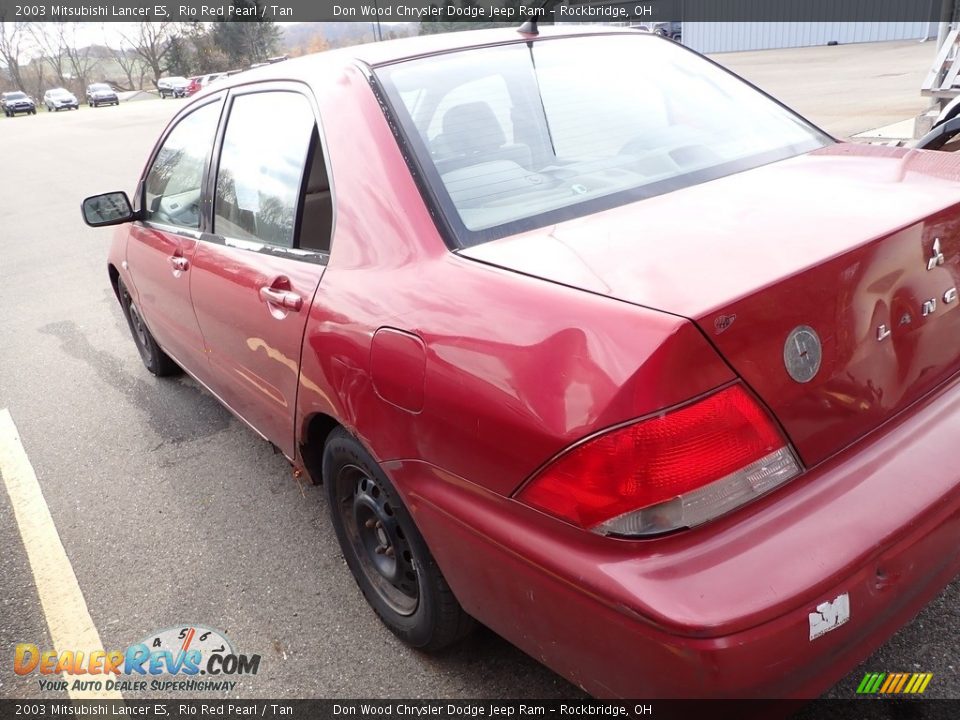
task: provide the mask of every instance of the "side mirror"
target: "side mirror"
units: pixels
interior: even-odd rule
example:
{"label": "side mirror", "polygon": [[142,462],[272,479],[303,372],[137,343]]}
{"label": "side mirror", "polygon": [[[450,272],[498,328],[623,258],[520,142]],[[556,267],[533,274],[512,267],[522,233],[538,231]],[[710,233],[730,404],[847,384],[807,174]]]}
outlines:
{"label": "side mirror", "polygon": [[134,219],[134,214],[127,194],[121,191],[102,194],[89,197],[82,202],[82,212],[85,223],[92,227],[102,227],[125,223]]}
{"label": "side mirror", "polygon": [[916,149],[939,150],[946,148],[947,151],[955,151],[959,148],[954,144],[960,134],[960,115],[955,117],[935,126],[929,133],[915,143],[913,147]]}

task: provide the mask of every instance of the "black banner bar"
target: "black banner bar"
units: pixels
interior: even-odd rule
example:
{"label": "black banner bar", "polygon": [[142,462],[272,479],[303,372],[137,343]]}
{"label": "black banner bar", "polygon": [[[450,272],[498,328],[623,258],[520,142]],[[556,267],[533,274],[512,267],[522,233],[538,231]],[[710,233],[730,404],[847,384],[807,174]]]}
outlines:
{"label": "black banner bar", "polygon": [[404,3],[394,0],[233,0],[204,2],[193,0],[0,0],[0,20],[11,22],[95,21],[102,22],[170,21],[174,22],[232,20],[240,21],[335,22],[408,22],[519,23],[534,11],[542,22],[613,22],[636,23],[663,21],[702,22],[936,22],[949,17],[960,3],[955,0],[643,0],[610,2],[581,0],[548,0],[545,6],[541,0],[412,0]]}
{"label": "black banner bar", "polygon": [[65,718],[146,718],[157,720],[265,718],[295,720],[339,720],[388,718],[392,720],[470,720],[495,718],[555,718],[559,720],[584,720],[618,718],[654,718],[658,720],[775,720],[779,718],[796,718],[800,720],[868,720],[888,718],[910,718],[916,720],[944,720],[960,717],[960,700],[929,700],[918,697],[911,699],[879,699],[792,701],[711,701],[631,700],[627,701],[457,700],[179,700],[92,701],[0,700],[0,720],[30,719],[37,720],[55,720]]}

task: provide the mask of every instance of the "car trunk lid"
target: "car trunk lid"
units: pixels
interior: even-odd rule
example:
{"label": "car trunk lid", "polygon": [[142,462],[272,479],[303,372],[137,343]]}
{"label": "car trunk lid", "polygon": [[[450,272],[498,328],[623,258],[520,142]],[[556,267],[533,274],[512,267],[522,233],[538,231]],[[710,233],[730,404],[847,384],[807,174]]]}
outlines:
{"label": "car trunk lid", "polygon": [[960,308],[955,289],[960,283],[960,160],[948,154],[838,143],[809,154],[586,217],[462,250],[466,257],[689,318],[696,323],[734,369],[770,407],[807,466],[822,461],[887,420],[960,370]]}

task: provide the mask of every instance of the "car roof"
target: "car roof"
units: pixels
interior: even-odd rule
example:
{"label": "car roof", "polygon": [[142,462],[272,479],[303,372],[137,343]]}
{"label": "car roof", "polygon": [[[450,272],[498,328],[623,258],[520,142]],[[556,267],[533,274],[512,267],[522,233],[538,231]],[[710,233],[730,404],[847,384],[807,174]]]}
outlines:
{"label": "car roof", "polygon": [[537,36],[519,33],[516,28],[503,28],[441,33],[363,44],[316,53],[269,64],[232,75],[212,88],[204,89],[204,95],[253,82],[276,80],[299,80],[309,82],[319,71],[329,71],[332,66],[345,66],[360,63],[373,67],[420,57],[473,48],[550,39],[599,35],[641,35],[637,29],[605,26],[571,26],[543,26]]}

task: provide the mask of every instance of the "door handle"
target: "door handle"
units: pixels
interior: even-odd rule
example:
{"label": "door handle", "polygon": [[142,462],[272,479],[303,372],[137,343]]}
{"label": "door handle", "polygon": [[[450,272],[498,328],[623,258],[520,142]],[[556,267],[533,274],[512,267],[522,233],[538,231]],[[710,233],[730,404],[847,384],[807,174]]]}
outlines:
{"label": "door handle", "polygon": [[278,290],[268,286],[264,286],[259,289],[259,294],[261,301],[297,312],[301,310],[303,301],[301,297],[295,293],[290,291]]}
{"label": "door handle", "polygon": [[189,265],[189,261],[185,257],[177,255],[178,256],[172,256],[168,259],[173,268],[178,271],[184,271],[188,269]]}

